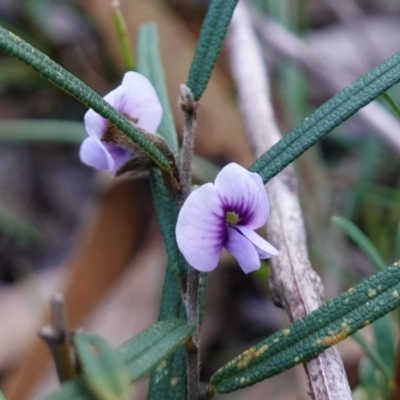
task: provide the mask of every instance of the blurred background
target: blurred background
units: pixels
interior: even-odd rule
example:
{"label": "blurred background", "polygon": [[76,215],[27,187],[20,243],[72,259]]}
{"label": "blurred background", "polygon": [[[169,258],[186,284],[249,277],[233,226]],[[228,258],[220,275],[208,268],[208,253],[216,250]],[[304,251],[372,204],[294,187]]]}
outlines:
{"label": "blurred background", "polygon": [[[46,349],[37,336],[37,331],[48,319],[48,298],[57,290],[65,294],[71,329],[83,327],[105,337],[116,346],[154,323],[157,317],[166,257],[156,222],[147,179],[114,178],[108,173],[91,170],[79,162],[79,144],[85,136],[82,120],[86,110],[82,105],[53,86],[19,61],[2,53],[0,59],[0,385],[10,400],[31,399],[55,389],[58,384]],[[374,264],[331,218],[336,214],[357,225],[373,243],[385,263],[389,264],[400,257],[400,114],[396,106],[400,101],[400,92],[397,86],[364,113],[358,113],[301,157],[296,164],[300,196],[307,228],[310,256],[314,267],[323,278],[327,298],[331,298],[375,272]],[[281,131],[286,133],[333,94],[400,49],[400,2],[393,0],[253,0],[252,5],[255,28],[262,44],[271,82],[271,93]],[[119,84],[125,69],[113,25],[111,0],[0,0],[0,24],[35,46],[103,95]],[[202,374],[205,382],[225,361],[289,323],[284,311],[274,306],[270,299],[267,263],[257,272],[245,277],[229,254],[222,254],[221,267],[210,274],[205,318],[202,333]],[[212,181],[218,169],[231,160],[248,167],[253,162],[235,101],[235,89],[231,81],[227,49],[223,49],[209,85],[201,101],[195,151],[199,155],[193,166],[195,183]],[[182,126],[177,104],[179,85],[186,80],[198,33],[208,5],[206,0],[121,0],[121,8],[134,46],[138,25],[151,19],[157,23],[160,33],[160,49],[178,132]],[[387,399],[390,389],[381,372],[352,338],[339,344],[355,399]],[[302,366],[240,392],[220,397],[233,400],[241,398],[308,399],[307,382]],[[384,338],[390,345],[382,351],[374,328],[363,329],[362,336],[379,352],[393,374],[399,317],[395,315],[385,320]],[[132,398],[145,399],[147,381],[135,386]]]}

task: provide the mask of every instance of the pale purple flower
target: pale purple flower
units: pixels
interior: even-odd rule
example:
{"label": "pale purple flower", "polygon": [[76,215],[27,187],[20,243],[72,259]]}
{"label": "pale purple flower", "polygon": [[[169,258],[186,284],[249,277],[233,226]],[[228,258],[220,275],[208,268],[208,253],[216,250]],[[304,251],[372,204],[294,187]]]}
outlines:
{"label": "pale purple flower", "polygon": [[216,178],[214,184],[208,183],[195,190],[190,194],[179,213],[176,229],[176,237],[179,248],[190,265],[199,271],[208,272],[212,270],[217,266],[221,250],[224,246],[237,260],[245,274],[260,268],[260,258],[263,259],[278,255],[278,251],[269,243],[253,231],[264,225],[269,215],[269,203],[267,194],[261,178],[258,174],[252,173],[235,163],[231,163],[223,168]]}
{"label": "pale purple flower", "polygon": [[[145,77],[138,73],[130,71],[125,74],[123,79],[121,85],[106,95],[104,99],[119,112],[123,114],[129,119],[140,127],[150,132],[156,132],[162,116],[162,108],[154,88],[149,81]],[[115,145],[102,142],[101,139],[105,130],[107,129],[109,122],[90,108],[84,116],[85,127],[89,137],[84,140],[80,149],[80,157],[83,163],[100,170],[108,170],[115,172],[133,156],[131,152]]]}

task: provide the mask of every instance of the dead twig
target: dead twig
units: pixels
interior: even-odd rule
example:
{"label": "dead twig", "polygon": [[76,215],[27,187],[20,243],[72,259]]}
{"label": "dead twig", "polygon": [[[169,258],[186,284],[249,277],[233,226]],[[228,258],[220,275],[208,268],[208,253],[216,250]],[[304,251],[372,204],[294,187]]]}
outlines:
{"label": "dead twig", "polygon": [[[323,298],[323,288],[319,277],[312,268],[308,257],[303,219],[297,195],[295,173],[290,165],[267,184],[271,207],[271,214],[268,224],[267,239],[280,250],[280,256],[271,258],[271,286],[277,298],[285,308],[292,321],[300,318],[319,307]],[[274,118],[273,110],[269,97],[269,85],[265,68],[262,58],[262,51],[252,27],[251,18],[245,4],[239,3],[234,15],[228,37],[231,70],[238,92],[239,106],[255,156],[259,156],[282,138]],[[351,399],[351,394],[341,358],[336,347],[332,347],[304,365],[309,379],[310,395],[315,399]]]}

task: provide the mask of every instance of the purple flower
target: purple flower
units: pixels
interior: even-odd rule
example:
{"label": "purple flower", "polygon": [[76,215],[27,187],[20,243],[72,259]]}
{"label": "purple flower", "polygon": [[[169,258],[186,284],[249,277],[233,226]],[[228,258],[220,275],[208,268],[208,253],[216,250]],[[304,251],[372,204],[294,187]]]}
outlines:
{"label": "purple flower", "polygon": [[223,168],[216,178],[215,184],[207,183],[190,194],[179,213],[176,229],[177,244],[179,248],[190,265],[200,271],[208,272],[216,268],[221,250],[224,246],[237,260],[245,274],[260,268],[260,258],[265,259],[279,254],[277,249],[253,231],[264,225],[269,215],[269,203],[267,194],[261,178],[258,174],[252,173],[235,163],[231,163]]}
{"label": "purple flower", "polygon": [[[150,132],[156,132],[162,116],[162,108],[154,88],[146,78],[138,73],[130,71],[125,74],[123,79],[121,85],[106,95],[104,99],[119,112],[136,124],[140,127]],[[83,163],[100,170],[108,170],[115,172],[132,157],[132,152],[112,144],[102,142],[101,140],[105,131],[109,126],[109,122],[90,108],[86,113],[84,119],[86,130],[89,136],[83,142],[80,149],[80,157]]]}

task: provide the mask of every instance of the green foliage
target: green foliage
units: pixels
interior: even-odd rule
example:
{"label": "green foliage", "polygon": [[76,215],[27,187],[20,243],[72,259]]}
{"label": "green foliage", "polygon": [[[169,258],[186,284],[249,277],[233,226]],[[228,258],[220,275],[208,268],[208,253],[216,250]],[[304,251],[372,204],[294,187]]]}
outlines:
{"label": "green foliage", "polygon": [[13,143],[46,142],[54,142],[78,144],[87,136],[83,122],[52,120],[35,120],[31,119],[17,120],[8,120],[2,120],[0,126],[0,143],[8,142]]}
{"label": "green foliage", "polygon": [[272,335],[243,353],[218,370],[211,379],[211,389],[221,393],[227,393],[253,384],[283,371],[301,362],[307,361],[325,349],[335,344],[394,309],[400,305],[400,264],[396,263],[323,305],[313,312],[296,321],[286,328]]}
{"label": "green foliage", "polygon": [[191,336],[194,331],[195,327],[186,324],[184,320],[176,319],[169,320],[160,322],[154,325],[143,333],[136,336],[124,343],[119,349],[120,354],[123,360],[128,367],[130,375],[131,381],[134,382],[140,379],[148,372],[156,367],[168,355],[172,353],[180,347]]}
{"label": "green foliage", "polygon": [[[168,262],[165,274],[159,317],[160,321],[170,318],[186,318],[181,296],[181,290],[178,276],[185,276],[187,269],[187,265],[177,246],[175,234],[175,229],[179,206],[177,202],[166,189],[159,171],[153,170],[150,174],[151,187],[158,221],[165,244],[168,257]],[[140,29],[138,35],[137,53],[138,71],[147,77],[152,83],[162,104],[163,112],[162,120],[158,130],[159,134],[164,137],[174,152],[178,152],[177,136],[171,111],[162,67],[158,51],[158,42],[157,31],[154,24],[144,24]],[[182,399],[186,398],[186,348],[181,347],[156,368],[151,377],[148,395],[148,400],[163,400]]]}
{"label": "green foliage", "polygon": [[69,381],[63,384],[62,385],[60,390],[46,397],[45,400],[97,400],[92,394],[82,378],[78,378],[71,381]]}
{"label": "green foliage", "polygon": [[238,0],[212,0],[208,9],[205,19],[203,23],[188,77],[187,85],[191,90],[196,101],[201,97],[207,85],[218,56],[231,19]]}
{"label": "green foliage", "polygon": [[105,340],[92,334],[78,334],[74,336],[74,344],[83,372],[81,376],[62,385],[61,390],[49,396],[45,400],[112,400],[125,399],[128,395],[129,384],[140,379],[146,374],[155,369],[158,364],[173,353],[193,334],[194,327],[177,318],[159,322],[140,334],[125,342],[118,350],[111,348]]}
{"label": "green foliage", "polygon": [[336,216],[332,217],[332,221],[345,232],[347,236],[353,240],[358,246],[363,253],[367,256],[376,268],[378,270],[384,270],[386,267],[386,265],[379,253],[375,247],[365,234],[354,224],[350,221],[345,218]]}
{"label": "green foliage", "polygon": [[130,40],[126,25],[125,20],[118,5],[113,5],[113,17],[115,29],[126,69],[129,70],[135,70],[135,65],[132,46]]}
{"label": "green foliage", "polygon": [[275,145],[265,153],[251,166],[250,171],[259,173],[265,183],[292,162],[336,127],[351,116],[357,111],[375,99],[392,86],[400,81],[400,52],[396,54],[379,65],[358,79],[331,98],[285,136]]}
{"label": "green foliage", "polygon": [[[129,393],[129,383],[130,385],[129,375],[123,359],[116,349],[113,349],[104,339],[92,334],[85,333],[83,334],[74,334],[73,341],[79,363],[82,369],[82,378],[86,385],[98,400],[121,400],[126,399]],[[138,354],[138,356],[143,356],[143,354]]]}
{"label": "green foliage", "polygon": [[29,65],[40,74],[54,84],[62,89],[82,103],[91,108],[103,117],[108,120],[131,139],[135,143],[161,168],[169,172],[171,168],[165,155],[163,154],[144,137],[137,128],[132,125],[125,117],[120,114],[112,107],[98,94],[77,78],[45,55],[12,33],[1,27],[0,28],[0,48]]}

